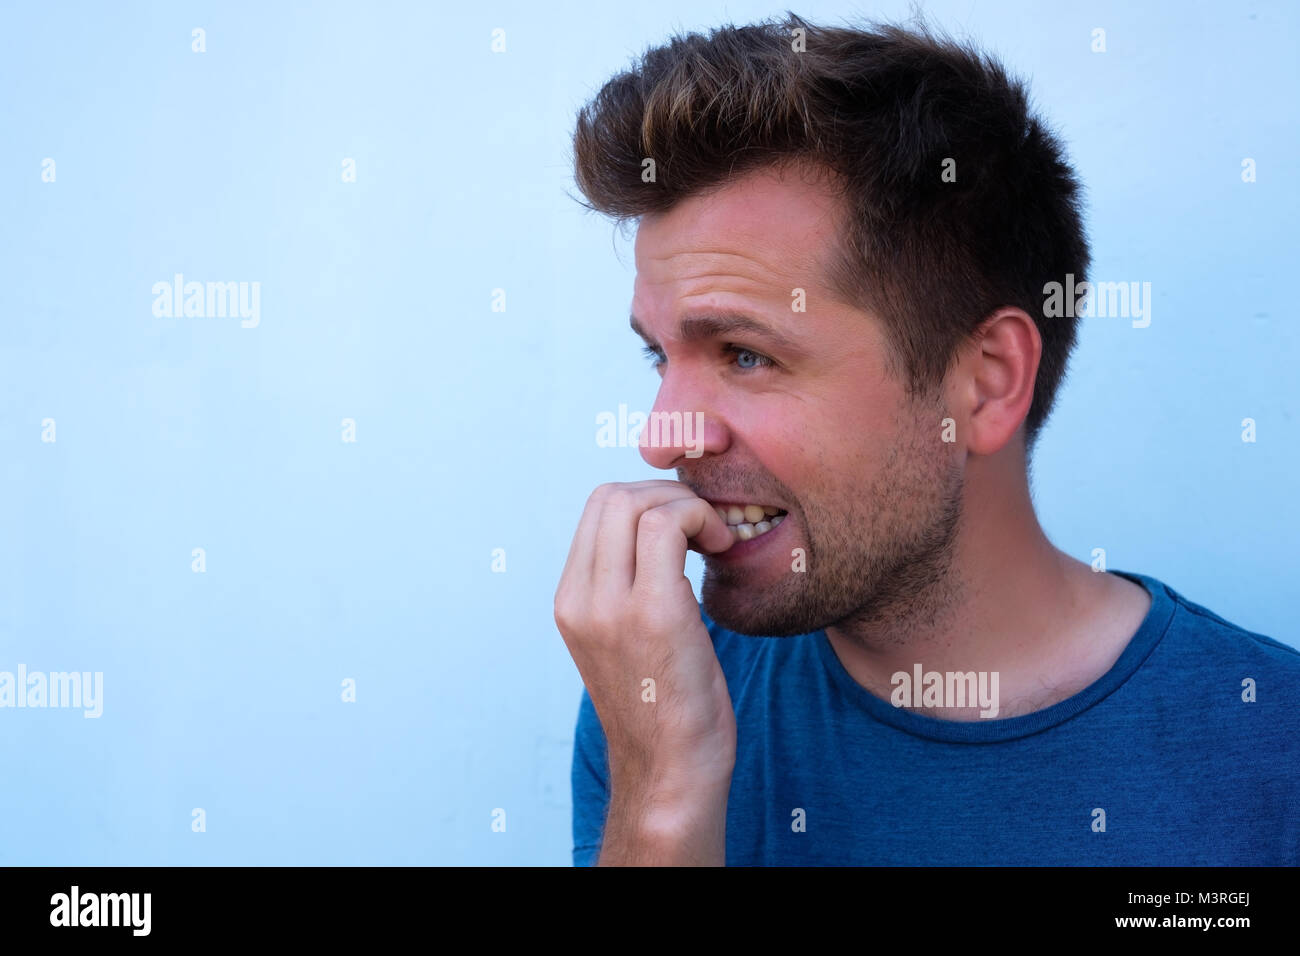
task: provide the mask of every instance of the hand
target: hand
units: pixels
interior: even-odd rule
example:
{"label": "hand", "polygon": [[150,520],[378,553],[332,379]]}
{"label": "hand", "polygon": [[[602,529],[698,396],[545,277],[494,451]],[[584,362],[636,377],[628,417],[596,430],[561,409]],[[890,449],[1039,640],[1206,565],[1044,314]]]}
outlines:
{"label": "hand", "polygon": [[[713,553],[729,549],[734,537],[713,507],[680,482],[656,480],[602,485],[588,498],[555,597],[555,621],[593,701],[607,740],[610,769],[611,805],[600,862],[605,863],[611,837],[671,851],[680,838],[688,844],[692,862],[720,862],[726,797],[735,760],[736,740],[735,717],[725,679],[684,569],[687,548]],[[655,701],[643,700],[644,679],[654,680]]]}

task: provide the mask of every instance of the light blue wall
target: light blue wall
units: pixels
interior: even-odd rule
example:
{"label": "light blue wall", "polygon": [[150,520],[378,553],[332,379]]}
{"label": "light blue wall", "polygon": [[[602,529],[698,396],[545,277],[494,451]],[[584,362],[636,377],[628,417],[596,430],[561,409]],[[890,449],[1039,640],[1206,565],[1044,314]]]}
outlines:
{"label": "light blue wall", "polygon": [[[568,864],[568,761],[580,682],[551,618],[551,600],[580,508],[595,484],[654,475],[635,450],[596,447],[597,412],[651,407],[657,382],[627,327],[632,246],[574,202],[568,146],[575,110],[633,54],[676,29],[748,22],[782,8],[666,0],[652,4],[5,4],[0,22],[0,669],[103,672],[103,716],[53,709],[0,710],[0,864]],[[1048,533],[1076,557],[1104,546],[1111,567],[1150,572],[1239,624],[1294,643],[1298,340],[1290,296],[1297,252],[1296,13],[1293,4],[1044,5],[959,2],[929,5],[934,21],[982,40],[1032,81],[1037,101],[1061,128],[1088,188],[1097,277],[1152,282],[1152,325],[1135,330],[1123,319],[1086,321],[1070,379],[1036,459],[1035,492]],[[152,286],[180,272],[190,280],[260,282],[260,322],[154,316]],[[813,21],[838,22],[862,6],[813,2],[796,10]],[[1241,182],[1242,157],[1257,160],[1258,182]],[[1092,28],[1106,29],[1107,52],[1090,52]],[[191,52],[191,28],[206,29],[206,53]],[[1244,417],[1257,420],[1258,442],[1240,441]],[[357,703],[340,702],[342,679],[356,680]],[[492,548],[506,549],[506,573],[491,572]],[[494,27],[506,30],[506,53],[489,50]],[[206,810],[207,832],[190,831],[194,807]],[[493,809],[507,810],[506,833],[491,832]],[[356,159],[356,183],[341,182],[343,159]],[[342,419],[356,420],[356,443],[341,441]],[[491,311],[492,289],[506,289],[506,312]],[[906,14],[900,1],[869,8],[880,15]],[[192,549],[205,548],[206,572],[192,572]],[[56,442],[42,442],[43,419],[55,419]],[[55,182],[41,182],[44,158],[55,159]]]}

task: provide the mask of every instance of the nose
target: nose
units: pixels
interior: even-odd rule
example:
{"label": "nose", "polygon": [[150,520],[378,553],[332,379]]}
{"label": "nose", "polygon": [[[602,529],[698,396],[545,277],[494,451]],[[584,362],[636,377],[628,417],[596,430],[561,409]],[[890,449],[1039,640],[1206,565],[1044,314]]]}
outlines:
{"label": "nose", "polygon": [[683,461],[697,460],[707,454],[718,454],[725,450],[729,441],[729,435],[722,418],[695,390],[693,400],[690,391],[678,376],[670,382],[671,371],[665,376],[648,419],[639,436],[641,458],[654,467],[667,470],[676,468]]}

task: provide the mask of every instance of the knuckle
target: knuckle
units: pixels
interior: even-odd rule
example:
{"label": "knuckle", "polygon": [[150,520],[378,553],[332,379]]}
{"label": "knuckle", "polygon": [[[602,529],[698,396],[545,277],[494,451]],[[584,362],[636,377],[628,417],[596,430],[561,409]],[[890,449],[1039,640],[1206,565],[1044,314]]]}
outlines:
{"label": "knuckle", "polygon": [[562,633],[571,629],[571,619],[569,613],[568,605],[560,600],[557,595],[553,609],[553,614],[556,625]]}
{"label": "knuckle", "polygon": [[675,518],[664,509],[660,508],[653,508],[643,513],[638,520],[638,532],[654,536],[660,536],[668,533],[675,524]]}
{"label": "knuckle", "polygon": [[568,637],[575,635],[586,625],[586,620],[581,603],[566,590],[557,592],[553,606],[553,613],[555,622],[561,633]]}
{"label": "knuckle", "polygon": [[604,500],[607,508],[616,511],[625,511],[633,508],[637,500],[637,493],[625,485],[614,484],[606,494]]}
{"label": "knuckle", "polygon": [[588,502],[589,506],[606,507],[624,502],[630,495],[630,491],[625,484],[616,482],[606,482],[596,487],[589,497]]}

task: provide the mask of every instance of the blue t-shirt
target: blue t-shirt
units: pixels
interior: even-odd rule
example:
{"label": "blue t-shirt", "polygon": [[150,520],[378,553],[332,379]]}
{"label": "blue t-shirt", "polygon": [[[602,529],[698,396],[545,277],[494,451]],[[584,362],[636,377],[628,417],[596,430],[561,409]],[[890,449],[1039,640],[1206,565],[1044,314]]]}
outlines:
{"label": "blue t-shirt", "polygon": [[[723,629],[702,612],[728,684],[737,719],[737,757],[726,811],[726,865],[1300,865],[1300,652],[1275,640],[1240,629],[1147,575],[1113,571],[1141,584],[1151,593],[1153,606],[1111,670],[1077,694],[1037,712],[1008,718],[952,722],[897,708],[867,691],[846,672],[823,631],[791,638],[748,637]],[[572,770],[574,865],[595,864],[608,798],[606,739],[585,689],[578,714]]]}

